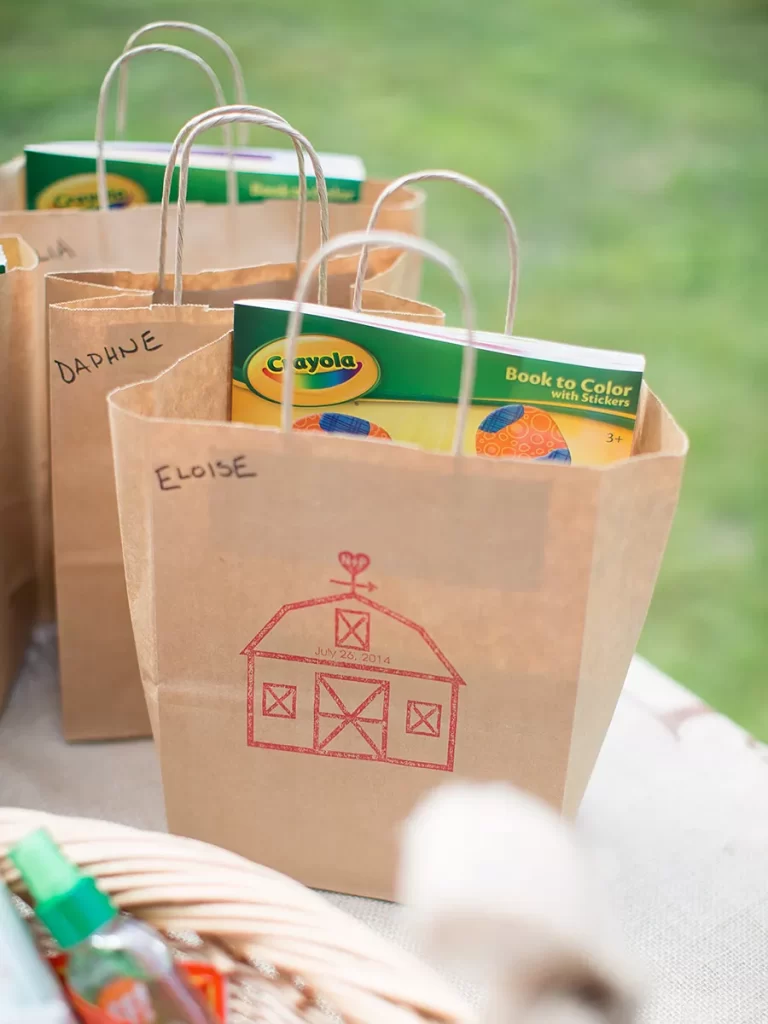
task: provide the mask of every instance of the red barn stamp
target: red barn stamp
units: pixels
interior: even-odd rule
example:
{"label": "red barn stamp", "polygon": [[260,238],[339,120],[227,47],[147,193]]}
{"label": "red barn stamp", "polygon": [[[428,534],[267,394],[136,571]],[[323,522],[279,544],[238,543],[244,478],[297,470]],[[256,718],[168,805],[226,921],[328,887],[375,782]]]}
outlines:
{"label": "red barn stamp", "polygon": [[240,653],[247,658],[247,743],[252,747],[332,757],[358,759],[453,772],[460,687],[466,684],[424,627],[369,597],[376,585],[358,579],[370,566],[368,555],[340,552],[339,562],[350,578],[330,581],[343,588],[343,592],[287,604],[280,608]]}

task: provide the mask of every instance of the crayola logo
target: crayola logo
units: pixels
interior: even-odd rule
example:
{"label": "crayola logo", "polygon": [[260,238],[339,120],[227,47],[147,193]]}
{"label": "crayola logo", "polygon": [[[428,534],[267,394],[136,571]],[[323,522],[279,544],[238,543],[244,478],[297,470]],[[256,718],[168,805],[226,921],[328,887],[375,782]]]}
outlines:
{"label": "crayola logo", "polygon": [[[35,201],[35,208],[40,209],[98,209],[98,200],[96,174],[86,173],[71,176],[58,180],[39,193]],[[116,174],[108,173],[107,178],[108,199],[110,208],[118,208],[148,203],[148,196],[144,188],[132,179]]]}
{"label": "crayola logo", "polygon": [[[294,406],[311,407],[335,405],[355,399],[367,393],[377,384],[380,377],[380,367],[374,356],[353,342],[330,336],[308,334],[300,337],[294,362]],[[248,388],[256,394],[272,402],[280,403],[285,369],[284,352],[286,339],[279,339],[254,351],[244,365],[244,375]]]}

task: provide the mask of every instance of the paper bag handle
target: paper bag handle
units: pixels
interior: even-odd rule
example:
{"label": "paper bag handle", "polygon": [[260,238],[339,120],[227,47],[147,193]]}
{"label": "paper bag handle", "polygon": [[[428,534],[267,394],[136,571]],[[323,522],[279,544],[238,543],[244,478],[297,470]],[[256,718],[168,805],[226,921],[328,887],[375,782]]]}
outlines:
{"label": "paper bag handle", "polygon": [[[508,208],[501,198],[492,190],[472,178],[451,170],[427,170],[407,174],[393,181],[383,189],[373,205],[367,227],[368,232],[373,230],[385,201],[398,190],[407,185],[428,180],[446,180],[460,185],[474,192],[492,204],[499,211],[506,226],[507,242],[510,266],[510,275],[504,333],[508,335],[512,334],[518,291],[519,269],[519,247],[516,226]],[[352,306],[353,311],[360,312],[363,288],[368,265],[368,247],[364,246],[361,252],[354,287]]]}
{"label": "paper bag handle", "polygon": [[292,419],[295,369],[294,362],[303,315],[303,308],[313,275],[319,264],[330,256],[344,250],[361,246],[368,248],[395,247],[417,252],[443,267],[449,274],[460,292],[463,322],[466,330],[466,344],[463,352],[455,430],[452,448],[452,455],[461,455],[470,404],[474,388],[476,369],[476,353],[474,333],[474,304],[467,279],[461,266],[453,257],[432,243],[420,238],[393,231],[358,231],[339,235],[323,245],[309,257],[298,281],[294,298],[294,306],[288,320],[281,399],[281,431],[288,434],[292,429]]}
{"label": "paper bag handle", "polygon": [[[104,210],[108,209],[108,193],[106,181],[106,163],[104,153],[105,124],[107,99],[114,76],[122,66],[139,54],[157,52],[174,53],[191,61],[202,68],[212,83],[217,103],[222,105],[226,102],[220,82],[215,73],[202,58],[188,50],[168,44],[148,44],[124,52],[112,63],[105,76],[101,86],[98,102],[95,133],[97,149],[97,189],[99,209]],[[227,129],[226,142],[230,155],[227,183],[229,201],[234,201],[236,194],[236,180],[234,174],[234,159],[231,129]]]}
{"label": "paper bag handle", "polygon": [[[242,67],[234,51],[224,39],[212,31],[198,24],[181,21],[160,21],[147,24],[135,31],[128,39],[123,49],[123,53],[136,47],[140,38],[154,31],[167,29],[189,31],[209,40],[222,51],[232,70],[234,84],[235,102],[241,105],[247,103],[246,87]],[[116,139],[122,139],[125,132],[127,113],[127,97],[129,66],[125,64],[121,66],[118,81],[118,95],[116,117]],[[244,145],[247,140],[248,125],[240,125],[239,144]]]}
{"label": "paper bag handle", "polygon": [[[191,130],[211,117],[214,111],[208,110],[192,118],[182,127],[173,143],[169,154],[164,177],[161,205],[161,217],[158,268],[158,288],[164,280],[167,250],[167,233],[170,196],[174,172],[181,147]],[[224,105],[213,109],[219,112],[249,112],[268,117],[273,120],[288,124],[282,116],[266,108],[249,105],[234,104],[236,105]],[[228,202],[235,205],[238,201],[237,178],[234,160],[230,160],[227,183]],[[304,206],[300,202],[297,232],[297,265],[300,261],[303,243],[305,212]],[[303,168],[303,150],[297,141],[293,140],[300,169],[300,182]]]}
{"label": "paper bag handle", "polygon": [[[300,145],[311,160],[315,174],[320,212],[321,250],[328,242],[330,230],[329,223],[328,197],[324,174],[318,155],[307,138],[285,122],[248,112],[246,107],[246,112],[230,113],[210,112],[210,117],[197,124],[188,132],[179,160],[180,169],[177,224],[177,239],[174,290],[174,305],[181,305],[184,226],[190,151],[197,135],[209,129],[238,122],[258,124],[289,136]],[[315,263],[316,268],[319,263],[318,286],[319,303],[327,303],[327,260],[323,258]],[[299,203],[301,217],[307,200],[306,176],[303,153],[298,162],[300,189]],[[159,280],[158,287],[162,286]]]}

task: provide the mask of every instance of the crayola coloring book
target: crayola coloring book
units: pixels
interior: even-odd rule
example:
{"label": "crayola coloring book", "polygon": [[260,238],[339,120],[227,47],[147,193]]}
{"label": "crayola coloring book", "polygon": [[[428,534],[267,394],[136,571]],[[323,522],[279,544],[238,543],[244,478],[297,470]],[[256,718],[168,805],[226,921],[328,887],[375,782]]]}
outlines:
{"label": "crayola coloring book", "polygon": [[[306,306],[295,359],[294,428],[391,440],[445,453],[451,451],[465,335],[461,329],[411,324],[310,304]],[[476,331],[477,369],[463,452],[493,457],[512,457],[577,464],[604,465],[630,456],[644,370],[644,357]],[[235,303],[233,357],[232,420],[263,425],[279,426],[286,332],[292,301],[250,300]]]}
{"label": "crayola coloring book", "polygon": [[[43,143],[25,147],[27,204],[30,209],[89,209],[98,207],[96,184],[96,142]],[[111,208],[161,201],[164,176],[171,144],[160,143],[110,142],[105,144],[108,195]],[[245,147],[234,152],[239,202],[297,198],[299,190],[298,161],[293,149],[257,149]],[[218,203],[226,201],[226,182],[227,150],[199,144],[191,151],[188,200]],[[317,154],[325,175],[329,202],[358,202],[366,169],[359,157],[334,154]],[[305,161],[309,199],[315,199],[317,194],[313,167],[307,156]],[[179,169],[174,172],[171,201],[176,202]]]}

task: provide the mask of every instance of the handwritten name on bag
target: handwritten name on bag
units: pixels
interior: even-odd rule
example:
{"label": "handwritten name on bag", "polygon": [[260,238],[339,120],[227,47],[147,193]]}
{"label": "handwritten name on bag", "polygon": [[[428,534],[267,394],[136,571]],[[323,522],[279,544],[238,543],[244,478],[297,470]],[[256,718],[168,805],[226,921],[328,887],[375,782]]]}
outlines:
{"label": "handwritten name on bag", "polygon": [[239,479],[254,478],[259,475],[255,472],[249,470],[246,464],[246,455],[240,454],[229,460],[220,459],[192,465],[184,468],[178,466],[162,465],[154,469],[160,490],[167,491],[180,489],[186,481],[203,479],[207,478],[214,479],[225,478]]}
{"label": "handwritten name on bag", "polygon": [[123,360],[140,351],[153,352],[162,348],[162,342],[158,341],[150,330],[145,330],[140,336],[140,342],[133,338],[129,338],[129,346],[106,346],[98,352],[87,352],[82,360],[77,356],[72,365],[55,358],[54,362],[58,369],[62,381],[66,384],[74,383],[82,372],[90,373],[102,367]]}
{"label": "handwritten name on bag", "polygon": [[59,237],[54,244],[48,244],[45,251],[36,250],[39,260],[41,263],[62,258],[65,256],[69,258],[75,258],[77,254],[76,250],[63,239]]}

